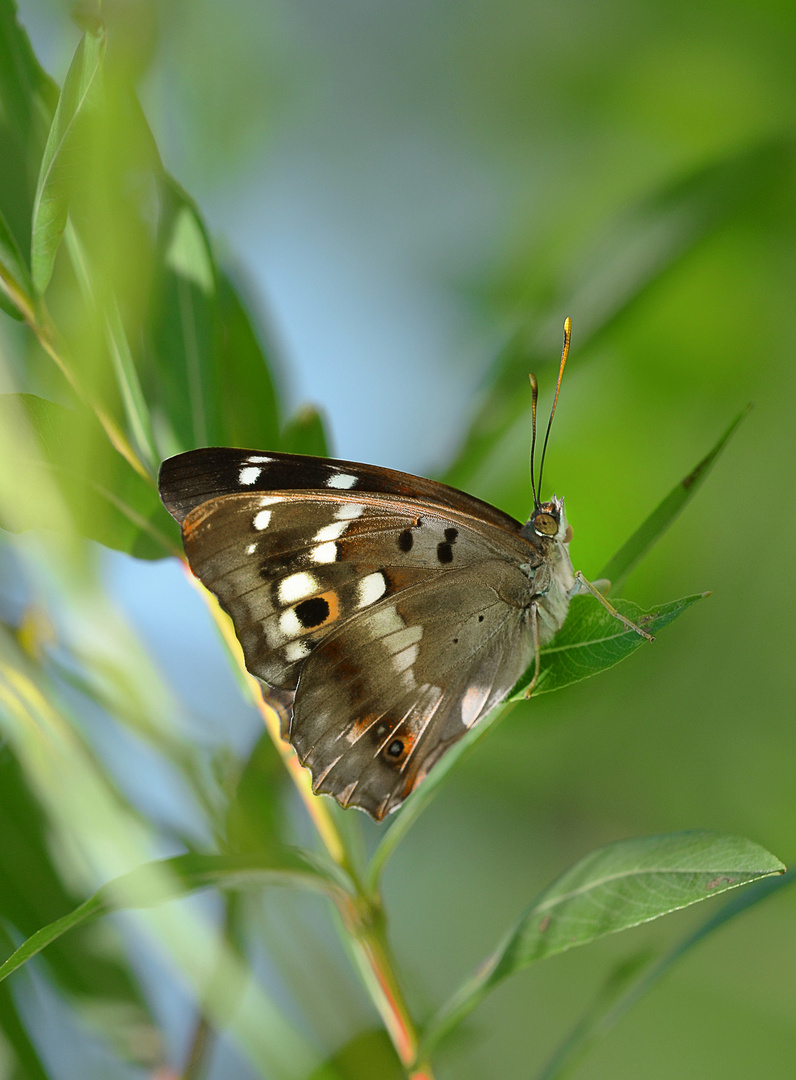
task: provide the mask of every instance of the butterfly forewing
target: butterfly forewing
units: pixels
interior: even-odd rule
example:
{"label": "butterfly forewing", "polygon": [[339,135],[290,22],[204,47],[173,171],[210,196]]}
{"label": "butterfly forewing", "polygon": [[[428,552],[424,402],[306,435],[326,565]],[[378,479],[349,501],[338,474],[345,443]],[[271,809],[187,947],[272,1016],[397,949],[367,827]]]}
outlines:
{"label": "butterfly forewing", "polygon": [[[356,616],[377,601],[428,581],[442,570],[460,568],[500,554],[501,546],[493,528],[475,526],[474,520],[450,513],[444,518],[420,504],[381,496],[358,496],[307,491],[222,496],[203,503],[189,514],[183,525],[185,550],[194,573],[214,592],[233,619],[249,670],[273,687],[294,689],[301,665],[321,638],[343,621]],[[513,541],[519,553],[528,550],[520,538]]]}
{"label": "butterfly forewing", "polygon": [[250,492],[318,490],[378,493],[413,499],[463,512],[511,532],[519,532],[522,525],[513,518],[487,503],[447,485],[421,477],[385,468],[343,460],[332,460],[309,456],[226,448],[206,448],[186,452],[166,460],[161,467],[159,482],[161,498],[169,511],[181,524],[193,508],[217,496]]}

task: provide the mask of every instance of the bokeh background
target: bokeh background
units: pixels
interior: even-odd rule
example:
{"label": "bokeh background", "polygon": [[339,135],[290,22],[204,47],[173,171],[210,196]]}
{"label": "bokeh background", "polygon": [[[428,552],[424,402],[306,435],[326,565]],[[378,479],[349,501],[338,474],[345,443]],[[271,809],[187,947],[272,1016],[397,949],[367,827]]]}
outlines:
{"label": "bokeh background", "polygon": [[[796,10],[776,0],[673,3],[407,0],[399,4],[342,0],[125,2],[107,10],[137,67],[138,91],[166,167],[196,200],[220,257],[255,311],[288,412],[309,401],[324,411],[334,454],[444,477],[522,517],[529,510],[527,371],[533,366],[550,400],[565,314],[573,318],[573,347],[547,461],[545,489],[566,495],[576,565],[592,577],[663,497],[695,465],[748,401],[755,404],[700,494],[624,587],[623,594],[645,606],[708,589],[713,593],[624,666],[514,711],[453,774],[389,866],[385,895],[392,939],[411,1002],[422,1016],[475,968],[535,893],[583,854],[617,838],[702,827],[751,837],[788,862],[796,853],[793,632],[794,436]],[[575,1076],[651,1080],[788,1075],[796,1048],[796,897],[784,889],[695,948],[588,1053]],[[173,697],[177,731],[211,764],[249,751],[261,721],[241,697],[207,615],[174,560],[146,562],[97,550],[95,566],[126,630]],[[672,944],[707,915],[698,909],[548,961],[502,985],[439,1055],[440,1078],[534,1077],[616,968]],[[375,1021],[320,900],[272,893],[258,903],[254,949],[264,979],[323,1058]],[[138,735],[108,730],[100,713],[81,717],[86,738],[162,854],[173,853],[177,834],[208,843],[206,818],[169,764]],[[107,930],[123,940],[175,1063],[191,1032],[191,1002],[178,966],[132,918],[116,917]],[[16,991],[59,1079],[107,1067],[107,1051],[40,972]],[[18,10],[42,64],[61,83],[80,35],[64,5],[22,0]],[[2,601],[18,612],[57,575],[30,534],[4,539]],[[53,609],[89,653],[101,637],[85,610],[72,619],[60,585]],[[211,1076],[257,1076],[231,1040],[216,1049]],[[80,892],[97,868],[63,857],[65,878]],[[196,904],[197,917],[214,921],[211,898]],[[65,807],[59,839],[68,841],[74,821]],[[6,354],[18,342],[3,329]]]}

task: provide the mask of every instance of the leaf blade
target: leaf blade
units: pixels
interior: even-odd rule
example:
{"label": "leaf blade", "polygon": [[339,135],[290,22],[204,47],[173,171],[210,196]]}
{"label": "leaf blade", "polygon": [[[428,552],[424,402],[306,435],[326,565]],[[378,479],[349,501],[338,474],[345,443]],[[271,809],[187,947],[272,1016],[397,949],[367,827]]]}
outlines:
{"label": "leaf blade", "polygon": [[781,862],[753,841],[702,831],[694,831],[620,841],[590,853],[565,872],[533,902],[478,972],[445,1004],[429,1025],[422,1045],[425,1052],[476,1007],[487,993],[507,977],[541,959],[656,918],[742,885],[786,870]]}
{"label": "leaf blade", "polygon": [[612,589],[618,588],[636,566],[685,508],[704,481],[710,470],[740,424],[750,411],[752,406],[748,404],[732,422],[710,451],[680,483],[671,491],[605,566],[598,576],[610,580]]}
{"label": "leaf blade", "polygon": [[266,858],[252,856],[187,854],[149,863],[106,884],[71,912],[34,932],[0,966],[0,983],[30,959],[68,931],[110,911],[155,906],[201,888],[214,887],[240,889],[273,884],[305,887],[326,892],[340,891],[342,884],[315,858],[296,849],[284,848],[278,851],[272,850]]}
{"label": "leaf blade", "polygon": [[97,91],[105,48],[105,33],[101,28],[97,34],[87,30],[79,44],[65,79],[43,154],[33,207],[31,249],[31,270],[34,287],[40,296],[49,283],[68,214],[70,174],[69,157],[78,126]]}

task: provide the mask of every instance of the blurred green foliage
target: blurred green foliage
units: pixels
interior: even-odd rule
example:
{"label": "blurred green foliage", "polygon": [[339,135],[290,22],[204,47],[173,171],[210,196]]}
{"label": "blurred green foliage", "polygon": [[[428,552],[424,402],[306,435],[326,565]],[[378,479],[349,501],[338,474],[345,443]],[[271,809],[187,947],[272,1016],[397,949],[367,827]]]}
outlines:
{"label": "blurred green foliage", "polygon": [[[11,0],[0,0],[0,514],[0,888],[0,935],[4,958],[39,928],[78,925],[77,904],[113,879],[114,899],[90,912],[129,907],[137,866],[161,898],[220,881],[214,907],[184,899],[86,924],[53,942],[0,988],[0,1077],[143,1076],[167,1065],[177,1074],[333,1078],[402,1075],[370,1001],[354,978],[323,899],[262,887],[262,864],[283,884],[306,881],[335,896],[351,882],[325,859],[284,847],[313,844],[270,742],[246,752],[194,740],[172,668],[186,656],[158,657],[108,587],[102,545],[130,556],[136,588],[175,639],[180,625],[160,595],[155,560],[178,551],[180,541],[152,483],[162,456],[211,442],[326,454],[330,438],[322,399],[289,415],[290,372],[230,259],[220,260],[196,199],[238,201],[254,230],[258,203],[244,193],[267,161],[291,160],[320,176],[329,220],[339,218],[340,263],[361,261],[361,280],[376,275],[386,248],[413,238],[418,282],[438,306],[458,305],[461,332],[504,342],[483,364],[445,478],[523,518],[528,504],[528,370],[550,389],[563,315],[573,316],[573,353],[553,436],[547,483],[567,496],[577,566],[594,576],[632,535],[634,558],[662,497],[706,455],[749,400],[756,406],[693,503],[663,504],[668,534],[630,575],[623,591],[644,607],[711,589],[712,598],[606,677],[522,704],[473,754],[450,760],[445,783],[382,842],[371,823],[333,811],[349,851],[393,855],[382,889],[391,938],[412,1010],[421,1020],[452,999],[547,883],[594,849],[627,837],[697,828],[750,837],[786,858],[794,848],[792,582],[783,569],[793,522],[794,71],[795,10],[779,2],[635,6],[623,0],[547,5],[481,0],[455,12],[441,2],[392,6],[132,2],[81,8],[76,25],[59,4],[22,6],[58,69],[58,86],[39,65]],[[503,983],[435,1054],[437,1077],[560,1075],[589,1044],[578,1076],[650,1079],[788,1074],[794,1030],[793,890],[781,879],[728,919],[693,910],[567,954]],[[447,357],[417,376],[373,355],[364,381],[330,360],[317,372],[317,387],[344,385],[354,425],[405,418],[466,376]],[[649,990],[612,1031],[617,986]],[[173,1017],[180,984],[192,988],[180,1021]],[[323,285],[306,282],[306,315]],[[163,788],[181,809],[161,809]]]}

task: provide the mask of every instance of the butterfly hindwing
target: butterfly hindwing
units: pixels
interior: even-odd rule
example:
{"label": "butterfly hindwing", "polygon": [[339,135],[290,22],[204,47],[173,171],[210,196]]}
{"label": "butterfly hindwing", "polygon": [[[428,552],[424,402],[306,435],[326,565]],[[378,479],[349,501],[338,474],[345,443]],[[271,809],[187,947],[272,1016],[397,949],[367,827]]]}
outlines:
{"label": "butterfly hindwing", "polygon": [[402,802],[442,754],[506,695],[532,661],[533,645],[528,629],[530,584],[516,565],[488,559],[385,598],[357,617],[337,627],[318,644],[302,669],[289,735],[303,763],[310,767],[316,791],[331,793],[344,805],[358,805],[379,819]]}

